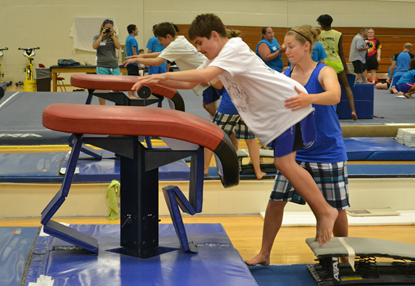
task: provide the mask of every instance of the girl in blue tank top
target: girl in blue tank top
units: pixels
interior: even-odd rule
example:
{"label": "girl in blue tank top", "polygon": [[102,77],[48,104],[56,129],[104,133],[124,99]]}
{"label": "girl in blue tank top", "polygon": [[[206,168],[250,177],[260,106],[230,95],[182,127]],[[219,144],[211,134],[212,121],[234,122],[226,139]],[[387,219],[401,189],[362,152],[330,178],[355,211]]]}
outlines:
{"label": "girl in blue tank top", "polygon": [[[338,211],[332,235],[339,237],[348,237],[348,223],[345,209],[349,207],[348,183],[346,162],[347,158],[340,126],[336,112],[336,105],[340,100],[341,91],[336,72],[332,68],[320,63],[314,62],[311,58],[311,52],[313,44],[319,37],[319,32],[310,26],[303,26],[294,28],[286,34],[284,42],[288,59],[292,63],[292,67],[285,71],[286,75],[297,81],[304,86],[308,93],[304,93],[297,89],[298,95],[287,99],[285,107],[293,110],[297,110],[312,104],[315,109],[314,115],[317,137],[317,141],[307,148],[297,151],[296,158],[298,164],[309,172],[318,186],[326,201]],[[304,204],[304,200],[297,193],[294,186],[281,172],[277,172],[274,185],[265,214],[262,244],[260,252],[252,259],[245,262],[249,265],[270,265],[270,255],[274,240],[281,226],[285,205],[289,202]]]}

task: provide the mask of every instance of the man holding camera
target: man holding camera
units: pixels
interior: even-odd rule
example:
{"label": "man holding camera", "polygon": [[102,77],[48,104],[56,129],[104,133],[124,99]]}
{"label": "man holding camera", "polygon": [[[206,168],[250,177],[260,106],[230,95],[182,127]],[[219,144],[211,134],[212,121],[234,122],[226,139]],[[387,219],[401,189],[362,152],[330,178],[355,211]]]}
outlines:
{"label": "man holding camera", "polygon": [[362,27],[352,41],[350,50],[349,59],[353,64],[355,75],[356,73],[356,82],[361,77],[364,83],[368,83],[365,75],[365,71],[366,55],[368,49],[370,49],[369,44],[365,42],[365,38],[367,35],[367,29]]}

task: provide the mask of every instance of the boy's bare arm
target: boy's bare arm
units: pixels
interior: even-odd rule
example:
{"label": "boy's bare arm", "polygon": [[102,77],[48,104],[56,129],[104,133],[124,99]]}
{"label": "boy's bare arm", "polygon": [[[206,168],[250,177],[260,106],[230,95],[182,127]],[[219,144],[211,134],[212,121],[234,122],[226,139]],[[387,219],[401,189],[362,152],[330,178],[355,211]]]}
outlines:
{"label": "boy's bare arm", "polygon": [[225,71],[217,67],[211,66],[204,69],[200,69],[185,71],[159,74],[155,75],[147,76],[137,82],[132,88],[132,90],[139,90],[143,85],[154,84],[159,84],[168,87],[179,89],[190,89],[200,84],[206,83],[216,78],[220,74]]}
{"label": "boy's bare arm", "polygon": [[124,62],[123,65],[126,66],[131,63],[139,63],[143,64],[147,66],[157,66],[165,62],[166,60],[160,57],[152,58],[136,57],[132,56],[134,57],[128,57],[129,59]]}

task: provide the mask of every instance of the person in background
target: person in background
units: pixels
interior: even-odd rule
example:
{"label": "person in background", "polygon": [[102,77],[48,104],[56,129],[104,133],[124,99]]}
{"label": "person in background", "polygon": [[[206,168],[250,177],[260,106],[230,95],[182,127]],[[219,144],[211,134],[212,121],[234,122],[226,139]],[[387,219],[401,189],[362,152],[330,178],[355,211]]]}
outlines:
{"label": "person in background", "polygon": [[403,51],[394,55],[392,58],[392,62],[391,66],[390,77],[387,79],[391,79],[391,85],[390,92],[396,94],[400,93],[396,90],[396,85],[399,80],[401,76],[407,72],[409,68],[409,64],[411,60],[415,57],[411,52],[413,47],[411,43],[405,43],[404,46]]}
{"label": "person in background", "polygon": [[262,39],[258,44],[256,48],[256,54],[264,61],[266,65],[275,70],[281,73],[284,65],[282,59],[282,55],[285,51],[285,47],[279,45],[278,41],[274,37],[274,30],[270,27],[264,27],[262,30]]}
{"label": "person in background", "polygon": [[[105,19],[100,28],[100,33],[93,38],[93,48],[97,50],[97,63],[96,74],[109,75],[120,75],[120,71],[116,54],[114,50],[122,48],[116,36],[113,26],[113,21],[109,19]],[[105,105],[105,99],[99,98],[100,105]]]}
{"label": "person in background", "polygon": [[[146,47],[148,49],[147,53],[156,53],[161,52],[163,51],[165,47],[159,43],[159,39],[155,36],[154,36],[149,39],[147,44]],[[158,74],[167,72],[167,66],[166,62],[164,62],[157,66],[149,66],[148,73],[150,75],[154,74]],[[158,24],[154,25],[152,30],[154,35],[154,32],[157,26],[157,25]]]}
{"label": "person in background", "polygon": [[348,77],[350,73],[347,66],[345,56],[343,50],[343,38],[342,33],[336,30],[332,29],[331,25],[334,19],[328,14],[324,14],[319,16],[317,20],[322,29],[320,36],[320,42],[323,46],[326,52],[327,56],[324,63],[332,68],[336,71],[338,79],[345,92],[351,109],[351,114],[354,121],[358,119],[355,108],[354,101],[354,96],[348,81]]}
{"label": "person in background", "polygon": [[374,37],[375,33],[373,28],[369,28],[367,31],[367,41],[369,48],[367,52],[366,65],[366,70],[371,72],[371,80],[372,84],[376,84],[376,72],[379,68],[379,64],[381,60],[381,50],[382,46],[379,40]]}
{"label": "person in background", "polygon": [[415,91],[415,86],[414,88],[415,80],[415,59],[412,59],[409,64],[409,70],[403,75],[402,76],[396,84],[396,89],[398,92],[398,94],[402,94],[407,98],[408,98],[412,99],[412,95]]}
{"label": "person in background", "polygon": [[368,83],[367,79],[365,75],[366,65],[366,58],[367,50],[370,48],[368,43],[364,41],[367,34],[367,28],[360,28],[358,34],[353,38],[350,49],[349,60],[352,62],[356,76],[355,84],[360,78],[363,80],[363,83]]}
{"label": "person in background", "polygon": [[[129,34],[129,35],[126,39],[126,48],[127,56],[131,56],[139,54],[139,49],[137,41],[135,38],[138,34],[139,30],[135,24],[131,24],[127,26],[127,30]],[[128,75],[130,76],[139,76],[139,69],[140,69],[137,63],[132,63],[128,65],[127,66]],[[128,97],[131,98],[138,98],[138,96],[132,91],[127,92],[129,93]]]}

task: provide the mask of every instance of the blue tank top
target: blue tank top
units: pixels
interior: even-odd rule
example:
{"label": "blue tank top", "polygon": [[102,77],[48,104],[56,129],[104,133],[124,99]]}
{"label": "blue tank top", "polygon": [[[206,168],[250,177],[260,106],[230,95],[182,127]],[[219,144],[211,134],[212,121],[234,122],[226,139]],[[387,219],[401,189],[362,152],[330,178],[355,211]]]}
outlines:
{"label": "blue tank top", "polygon": [[221,89],[216,89],[217,92],[220,97],[221,95],[221,101],[219,107],[217,111],[223,114],[234,115],[235,115],[239,114],[237,110],[232,102],[228,93],[226,89],[224,87]]}
{"label": "blue tank top", "polygon": [[[315,109],[315,115],[314,113],[317,139],[310,148],[297,151],[296,160],[319,163],[333,163],[347,161],[347,157],[345,145],[342,136],[342,132],[336,111],[337,105],[318,105],[312,104]],[[319,74],[322,68],[327,65],[319,63],[312,73],[307,83],[304,87],[311,94],[316,94],[324,92],[324,91],[318,79]],[[292,68],[288,68],[284,74],[290,77]]]}
{"label": "blue tank top", "polygon": [[279,71],[277,72],[282,72],[283,67],[282,54],[281,54],[272,60],[270,61],[264,61],[258,51],[258,48],[260,44],[265,43],[267,44],[269,48],[271,53],[273,53],[277,52],[280,48],[278,41],[274,38],[272,42],[270,42],[264,39],[259,42],[256,48],[256,54],[263,60],[266,65],[273,69]]}

